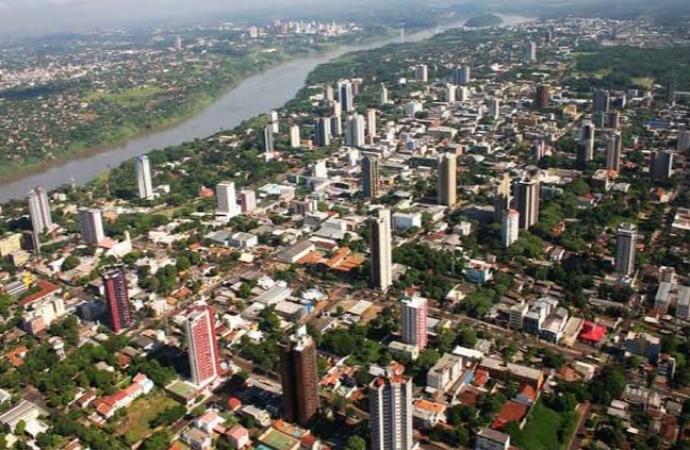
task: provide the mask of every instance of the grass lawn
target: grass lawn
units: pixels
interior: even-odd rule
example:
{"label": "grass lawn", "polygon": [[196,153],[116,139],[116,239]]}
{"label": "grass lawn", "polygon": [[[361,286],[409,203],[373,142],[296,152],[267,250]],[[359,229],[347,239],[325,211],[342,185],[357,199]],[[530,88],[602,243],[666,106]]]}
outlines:
{"label": "grass lawn", "polygon": [[134,443],[148,436],[151,432],[149,422],[163,411],[179,404],[171,398],[166,396],[161,390],[155,389],[148,395],[140,397],[127,408],[127,415],[118,426],[118,434],[122,435],[126,435],[129,442]]}
{"label": "grass lawn", "polygon": [[[575,412],[564,414],[559,413],[545,406],[540,399],[534,407],[528,418],[526,425],[514,439],[514,444],[521,448],[532,450],[553,450],[566,448],[577,424],[578,416]],[[565,442],[559,441],[559,430],[564,429],[560,434],[564,436]]]}
{"label": "grass lawn", "polygon": [[631,78],[631,83],[650,89],[653,85],[655,80],[651,77],[635,77]]}

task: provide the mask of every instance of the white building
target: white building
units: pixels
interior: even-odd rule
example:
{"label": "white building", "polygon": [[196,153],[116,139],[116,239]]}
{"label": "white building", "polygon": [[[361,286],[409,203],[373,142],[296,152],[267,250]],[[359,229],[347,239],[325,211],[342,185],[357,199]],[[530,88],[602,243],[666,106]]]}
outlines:
{"label": "white building", "polygon": [[397,231],[404,231],[414,227],[421,228],[422,224],[422,213],[406,213],[398,212],[393,214],[392,218],[393,220],[393,228]]}
{"label": "white building", "polygon": [[290,144],[292,148],[297,148],[301,146],[300,128],[299,126],[295,124],[290,127]]}
{"label": "white building", "polygon": [[361,147],[365,145],[365,118],[361,115],[359,114],[348,117],[346,125],[346,145],[352,147]]}
{"label": "white building", "polygon": [[415,446],[413,439],[413,423],[412,380],[399,375],[391,374],[387,377],[379,377],[370,384],[369,393],[369,404],[371,435],[371,450],[412,450]]}
{"label": "white building", "polygon": [[220,183],[216,187],[217,209],[216,214],[224,217],[228,219],[238,216],[240,213],[236,200],[236,194],[234,182],[229,181]]}
{"label": "white building", "polygon": [[427,386],[443,392],[450,388],[459,380],[463,373],[463,359],[459,356],[451,354],[445,353],[433,367],[427,372]]}
{"label": "white building", "polygon": [[378,210],[378,216],[369,219],[370,231],[371,238],[370,242],[371,256],[372,259],[371,266],[372,285],[382,291],[386,291],[392,283],[392,250],[391,246],[392,240],[390,210],[382,208]]}
{"label": "white building", "polygon": [[502,247],[507,248],[519,239],[519,213],[515,210],[508,210],[503,215],[501,233]]}
{"label": "white building", "polygon": [[36,187],[27,194],[27,198],[29,209],[30,218],[32,223],[33,231],[36,233],[42,233],[50,230],[53,225],[47,193],[42,187]]}
{"label": "white building", "polygon": [[136,167],[136,174],[139,197],[141,199],[151,199],[154,197],[150,165],[149,159],[146,155],[137,156],[135,163]]}
{"label": "white building", "polygon": [[510,447],[510,436],[507,434],[487,428],[481,428],[476,437],[474,450],[508,450]]}
{"label": "white building", "polygon": [[421,350],[425,348],[427,344],[427,329],[428,307],[426,298],[417,296],[404,298],[402,301],[402,341],[406,344],[414,345]]}

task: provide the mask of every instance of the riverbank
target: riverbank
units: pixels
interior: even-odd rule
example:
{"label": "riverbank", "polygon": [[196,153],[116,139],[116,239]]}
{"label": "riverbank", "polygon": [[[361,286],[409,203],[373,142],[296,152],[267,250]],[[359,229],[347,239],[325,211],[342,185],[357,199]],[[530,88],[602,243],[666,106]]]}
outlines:
{"label": "riverbank", "polygon": [[49,159],[38,160],[34,159],[27,159],[26,163],[18,164],[7,162],[0,167],[0,186],[20,180],[28,176],[40,174],[53,168],[62,166],[72,161],[82,160],[118,147],[126,146],[128,142],[164,132],[179,126],[200,114],[247,79],[293,61],[329,53],[344,47],[362,45],[388,38],[396,33],[389,28],[382,33],[383,29],[372,33],[366,33],[351,41],[319,43],[318,48],[309,48],[294,52],[279,51],[271,53],[271,59],[254,70],[248,70],[240,74],[232,83],[228,84],[217,90],[194,93],[184,103],[180,112],[172,114],[162,119],[138,125],[129,123],[113,128],[108,128],[107,135],[114,138],[108,139],[93,145],[84,146],[77,144],[69,147],[61,153]]}

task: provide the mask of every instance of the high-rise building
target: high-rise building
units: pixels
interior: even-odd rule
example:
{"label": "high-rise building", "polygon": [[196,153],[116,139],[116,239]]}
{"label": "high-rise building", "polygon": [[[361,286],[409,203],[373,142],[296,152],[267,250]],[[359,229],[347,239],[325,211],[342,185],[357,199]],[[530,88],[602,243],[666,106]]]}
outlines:
{"label": "high-rise building", "polygon": [[220,362],[219,351],[215,331],[215,321],[213,309],[209,306],[203,305],[194,305],[187,313],[184,321],[191,372],[191,379],[194,384],[202,388],[207,386],[215,381],[219,375]]}
{"label": "high-rise building", "polygon": [[456,95],[457,87],[453,84],[448,83],[450,84],[446,84],[445,95],[445,99],[447,103],[452,104],[456,103],[457,99]]}
{"label": "high-rise building", "polygon": [[421,64],[414,67],[415,82],[416,81],[418,81],[423,83],[427,83],[428,81],[428,69],[427,65],[423,64]]}
{"label": "high-rise building", "polygon": [[335,115],[330,117],[330,134],[332,137],[339,136],[343,135],[343,126],[342,117],[340,116],[335,116]]}
{"label": "high-rise building", "polygon": [[124,266],[120,265],[106,267],[102,273],[102,279],[104,286],[108,308],[111,329],[116,333],[118,333],[131,326],[133,322],[133,317],[130,306]]}
{"label": "high-rise building", "polygon": [[300,127],[299,126],[295,124],[290,127],[290,144],[292,148],[297,148],[301,147]]}
{"label": "high-rise building", "polygon": [[468,101],[470,98],[470,89],[466,86],[461,86],[457,88],[456,92],[456,96],[458,101],[463,102]]}
{"label": "high-rise building", "polygon": [[339,81],[338,86],[339,100],[342,106],[342,110],[346,112],[352,112],[354,109],[354,97],[353,86],[350,81]]}
{"label": "high-rise building", "polygon": [[511,209],[504,212],[502,219],[501,237],[503,247],[506,248],[510,247],[519,237],[519,212]]}
{"label": "high-rise building", "polygon": [[328,174],[327,161],[324,159],[317,161],[311,166],[312,177],[315,178],[325,179],[328,178]]}
{"label": "high-rise building", "polygon": [[464,86],[468,84],[472,81],[471,78],[471,70],[470,66],[463,66],[455,68],[455,84],[459,86]]}
{"label": "high-rise building", "polygon": [[149,199],[153,198],[153,190],[149,158],[145,155],[141,155],[135,159],[137,183],[139,196],[140,199]]}
{"label": "high-rise building", "polygon": [[330,110],[331,116],[336,116],[341,117],[342,115],[342,104],[338,101],[332,101],[330,104]]}
{"label": "high-rise building", "polygon": [[510,176],[506,171],[500,183],[496,188],[494,199],[494,223],[503,224],[503,217],[506,211],[510,209],[511,199],[511,180]]}
{"label": "high-rise building", "polygon": [[600,89],[594,90],[593,99],[593,112],[602,112],[608,114],[610,106],[610,96],[609,91]]}
{"label": "high-rise building", "polygon": [[690,130],[684,130],[679,132],[677,144],[677,150],[680,151],[684,152],[690,150]]}
{"label": "high-rise building", "polygon": [[615,129],[619,129],[620,127],[620,112],[616,110],[617,111],[610,111],[606,117],[606,124],[608,128]]}
{"label": "high-rise building", "polygon": [[378,377],[369,386],[369,405],[371,436],[371,442],[370,449],[375,450],[412,450],[415,445],[413,438],[413,389],[412,380],[401,375],[390,374],[386,377]]}
{"label": "high-rise building", "polygon": [[532,41],[528,41],[525,47],[525,60],[529,62],[533,62],[537,61],[537,46],[536,42]]}
{"label": "high-rise building", "polygon": [[363,196],[366,198],[373,199],[379,197],[379,161],[377,157],[368,155],[361,158],[362,186]]}
{"label": "high-rise building", "polygon": [[367,135],[373,143],[373,139],[377,134],[377,109],[367,109]]}
{"label": "high-rise building", "polygon": [[232,218],[240,214],[237,206],[236,197],[235,182],[230,181],[220,183],[216,186],[217,214],[228,218]]}
{"label": "high-rise building", "polygon": [[315,129],[314,144],[319,147],[326,147],[330,145],[331,137],[331,122],[329,118],[320,117],[315,120]]}
{"label": "high-rise building", "polygon": [[673,173],[673,159],[674,155],[672,151],[666,150],[659,150],[652,153],[651,159],[650,174],[654,180],[662,181],[666,181],[670,179]]}
{"label": "high-rise building", "polygon": [[520,229],[529,229],[538,222],[540,209],[540,181],[533,179],[521,180],[516,183],[516,189],[515,193],[517,210],[519,214],[519,225]]}
{"label": "high-rise building", "polygon": [[388,91],[385,85],[381,83],[380,100],[380,105],[387,105],[389,101],[388,96]]}
{"label": "high-rise building", "polygon": [[596,112],[592,114],[592,121],[595,127],[600,128],[605,128],[607,124],[607,114],[603,112]]}
{"label": "high-rise building", "polygon": [[267,125],[264,129],[264,134],[263,132],[264,140],[264,153],[271,153],[275,150],[274,143],[273,128],[271,125]]}
{"label": "high-rise building", "polygon": [[457,202],[457,155],[450,153],[443,153],[438,160],[438,204],[450,207],[454,206]]}
{"label": "high-rise building", "polygon": [[665,89],[665,102],[670,105],[675,105],[676,89],[676,83],[675,76],[672,76],[666,84]]}
{"label": "high-rise building", "polygon": [[499,119],[500,115],[500,100],[496,98],[492,98],[489,102],[488,111],[489,116],[495,119]]}
{"label": "high-rise building", "polygon": [[594,157],[595,133],[595,126],[591,121],[587,120],[583,122],[580,133],[580,137],[577,146],[576,164],[579,170],[585,170],[589,162],[593,161]]}
{"label": "high-rise building", "polygon": [[619,173],[621,169],[622,143],[622,134],[618,131],[609,135],[607,139],[606,160],[606,169],[610,171],[615,171]]}
{"label": "high-rise building", "polygon": [[382,291],[386,291],[392,283],[392,251],[391,247],[392,239],[390,210],[383,208],[378,210],[378,216],[369,218],[370,234],[371,266],[371,280],[374,287]]}
{"label": "high-rise building", "polygon": [[49,231],[53,225],[47,193],[42,187],[36,187],[29,192],[26,197],[28,202],[30,219],[32,223],[33,232],[37,234]]}
{"label": "high-rise building", "polygon": [[316,347],[314,340],[306,333],[306,327],[302,326],[280,346],[280,367],[283,396],[283,410],[285,419],[289,422],[297,423],[306,426],[317,411],[319,406],[318,381],[319,383]]}
{"label": "high-rise building", "polygon": [[256,194],[254,190],[242,190],[240,194],[240,207],[243,214],[249,213],[257,209],[257,205]]}
{"label": "high-rise building", "polygon": [[415,296],[403,298],[401,307],[402,315],[402,340],[405,344],[414,345],[420,350],[426,349],[427,341],[427,318],[428,314],[427,303],[427,299],[423,297]]}
{"label": "high-rise building", "polygon": [[346,131],[346,145],[353,147],[363,147],[365,144],[365,120],[362,115],[356,114],[347,118]]}
{"label": "high-rise building", "polygon": [[626,277],[630,276],[634,271],[635,264],[637,237],[637,226],[631,223],[622,223],[617,230],[616,241],[615,266],[615,272],[619,275]]}
{"label": "high-rise building", "polygon": [[272,133],[276,133],[275,134],[279,133],[279,123],[280,125],[278,113],[277,111],[271,111],[269,114],[270,122]]}
{"label": "high-rise building", "polygon": [[333,87],[330,85],[329,84],[326,88],[325,95],[327,101],[332,101],[335,99]]}
{"label": "high-rise building", "polygon": [[536,96],[536,104],[538,108],[543,110],[549,108],[551,97],[551,89],[549,85],[543,84],[537,85]]}
{"label": "high-rise building", "polygon": [[103,227],[102,216],[102,211],[99,209],[80,208],[78,212],[78,217],[82,239],[89,244],[95,245],[101,242],[105,239],[105,235]]}

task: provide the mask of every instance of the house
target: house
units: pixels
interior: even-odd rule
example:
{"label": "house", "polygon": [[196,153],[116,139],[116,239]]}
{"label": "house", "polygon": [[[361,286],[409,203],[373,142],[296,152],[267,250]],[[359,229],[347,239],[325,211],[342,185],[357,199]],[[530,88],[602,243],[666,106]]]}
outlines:
{"label": "house", "polygon": [[240,425],[235,425],[226,432],[226,436],[236,450],[242,449],[250,443],[249,433],[247,429]]}
{"label": "house", "polygon": [[194,426],[207,433],[212,434],[214,429],[225,422],[225,419],[218,414],[215,410],[210,410],[194,420]]}
{"label": "house", "polygon": [[432,428],[441,422],[446,423],[446,404],[435,402],[424,399],[419,399],[414,402],[413,419],[417,424],[420,427],[424,429],[430,429]]}
{"label": "house", "polygon": [[204,450],[212,448],[212,439],[210,435],[196,428],[192,428],[181,436],[181,440],[188,445],[194,450]]}
{"label": "house", "polygon": [[263,427],[268,427],[271,423],[271,418],[269,413],[265,410],[258,408],[253,405],[247,405],[240,408],[240,413],[246,417],[250,417],[257,423]]}
{"label": "house", "polygon": [[508,450],[510,447],[510,436],[507,434],[487,428],[481,428],[476,437],[474,450]]}
{"label": "house", "polygon": [[20,402],[0,416],[0,422],[8,433],[14,433],[16,427],[21,421],[28,425],[31,421],[36,421],[42,413],[41,409],[37,405],[25,400],[20,401]]}

